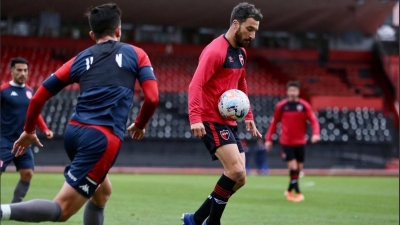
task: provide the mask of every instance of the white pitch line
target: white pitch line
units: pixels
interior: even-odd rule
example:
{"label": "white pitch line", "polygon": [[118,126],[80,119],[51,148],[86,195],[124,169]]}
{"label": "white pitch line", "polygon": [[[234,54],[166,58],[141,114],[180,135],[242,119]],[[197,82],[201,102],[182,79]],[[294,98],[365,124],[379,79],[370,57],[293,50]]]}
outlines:
{"label": "white pitch line", "polygon": [[307,182],[304,182],[302,186],[305,187],[311,187],[315,186],[315,182],[311,181]]}

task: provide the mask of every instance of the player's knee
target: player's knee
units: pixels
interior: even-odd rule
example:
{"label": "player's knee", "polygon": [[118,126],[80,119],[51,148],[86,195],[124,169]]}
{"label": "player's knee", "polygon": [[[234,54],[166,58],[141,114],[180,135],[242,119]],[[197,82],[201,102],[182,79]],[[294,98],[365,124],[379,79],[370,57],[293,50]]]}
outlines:
{"label": "player's knee", "polygon": [[111,196],[112,192],[111,184],[110,183],[98,189],[94,195],[92,196],[91,201],[97,206],[101,207],[105,206],[107,201],[108,201]]}
{"label": "player's knee", "polygon": [[227,176],[231,179],[237,182],[243,177],[245,177],[245,171],[243,167],[236,167],[234,168],[230,169],[232,170],[227,171]]}
{"label": "player's knee", "polygon": [[246,184],[247,180],[247,178],[245,174],[243,174],[245,175],[241,177],[236,181],[236,185],[240,187],[239,188],[244,186]]}
{"label": "player's knee", "polygon": [[60,217],[58,221],[56,222],[64,222],[69,221],[67,220],[75,214],[75,213],[72,212],[67,210],[62,210],[61,216]]}
{"label": "player's knee", "polygon": [[288,168],[291,170],[297,170],[298,166],[297,168],[297,164],[296,161],[292,160],[293,161],[289,161],[288,164]]}
{"label": "player's knee", "polygon": [[21,180],[28,182],[31,181],[31,180],[33,176],[33,171],[31,170],[25,170],[20,172]]}
{"label": "player's knee", "polygon": [[103,193],[100,195],[95,196],[94,198],[94,195],[91,199],[91,200],[95,205],[100,207],[104,207],[111,196],[111,192],[107,193]]}

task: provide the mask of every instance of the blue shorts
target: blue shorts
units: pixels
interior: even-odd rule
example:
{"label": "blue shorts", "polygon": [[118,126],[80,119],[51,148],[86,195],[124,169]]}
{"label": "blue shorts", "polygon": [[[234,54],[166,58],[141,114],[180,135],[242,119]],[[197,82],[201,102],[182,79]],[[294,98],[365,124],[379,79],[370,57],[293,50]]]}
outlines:
{"label": "blue shorts", "polygon": [[215,155],[216,150],[220,147],[224,145],[231,144],[237,144],[240,153],[244,152],[244,150],[240,139],[239,139],[237,126],[230,126],[223,124],[212,122],[203,122],[205,127],[206,135],[202,137],[202,141],[206,146],[213,160],[219,160]]}
{"label": "blue shorts", "polygon": [[0,156],[1,172],[5,172],[7,166],[13,161],[17,171],[21,169],[34,169],[34,157],[33,155],[31,145],[24,154],[18,157],[14,157],[16,155],[11,153],[13,146],[14,142],[10,142],[12,141],[2,138],[1,141],[1,149]]}
{"label": "blue shorts", "polygon": [[111,167],[112,167],[117,157],[122,141],[119,137],[114,134],[111,128],[102,126],[82,124],[82,123],[71,121],[65,130],[64,139],[64,145],[71,162],[72,163],[65,168],[64,174],[67,183],[79,192],[79,193],[88,198],[92,196],[98,187],[104,180]]}

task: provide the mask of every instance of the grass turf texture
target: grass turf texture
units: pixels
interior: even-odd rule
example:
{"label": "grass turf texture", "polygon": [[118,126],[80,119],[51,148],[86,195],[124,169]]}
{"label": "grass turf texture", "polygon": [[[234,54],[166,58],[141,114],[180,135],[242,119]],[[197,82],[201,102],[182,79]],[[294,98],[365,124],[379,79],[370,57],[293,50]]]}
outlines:
{"label": "grass turf texture", "polygon": [[[286,202],[283,193],[288,183],[288,176],[250,176],[244,188],[235,194],[228,204],[222,219],[222,224],[233,225],[253,224],[260,225],[360,225],[395,225],[399,224],[399,182],[398,177],[327,177],[307,176],[300,179],[300,187],[305,196],[306,200],[300,203]],[[181,225],[180,217],[183,212],[194,212],[212,190],[219,177],[214,175],[146,175],[111,174],[110,178],[113,184],[113,193],[105,211],[105,225],[133,224],[138,225]],[[36,173],[34,177],[25,200],[37,198],[52,199],[58,192],[64,180],[62,174],[54,174]],[[1,204],[11,202],[13,190],[19,178],[18,173],[4,173],[1,178]],[[82,224],[83,207],[79,212],[68,221],[62,224],[71,225]],[[23,224],[18,222],[8,221],[1,221],[1,225]],[[40,223],[46,225],[51,223]]]}

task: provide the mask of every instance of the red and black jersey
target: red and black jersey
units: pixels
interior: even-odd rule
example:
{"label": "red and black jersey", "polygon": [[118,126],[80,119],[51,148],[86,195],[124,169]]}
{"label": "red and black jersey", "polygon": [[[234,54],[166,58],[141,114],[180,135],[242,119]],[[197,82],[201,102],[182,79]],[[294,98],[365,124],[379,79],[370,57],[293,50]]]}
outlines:
{"label": "red and black jersey", "polygon": [[318,121],[309,103],[302,99],[297,102],[290,102],[286,99],[279,102],[276,106],[272,122],[267,132],[266,137],[266,141],[272,141],[272,135],[275,133],[277,124],[279,121],[281,124],[281,128],[280,143],[284,145],[293,146],[306,144],[306,140],[305,138],[307,126],[307,119],[311,124],[313,135],[320,135],[320,129]]}
{"label": "red and black jersey", "polygon": [[[215,122],[232,126],[236,125],[236,121],[229,121],[224,119],[220,114],[218,108],[218,101],[221,95],[226,91],[232,89],[238,89],[247,94],[247,88],[245,67],[246,61],[246,53],[244,48],[234,48],[225,37],[223,34],[206,46],[200,56],[198,65],[189,87],[188,99],[189,116],[190,124],[201,122]],[[251,111],[251,109],[245,119],[247,120],[254,119]]]}

